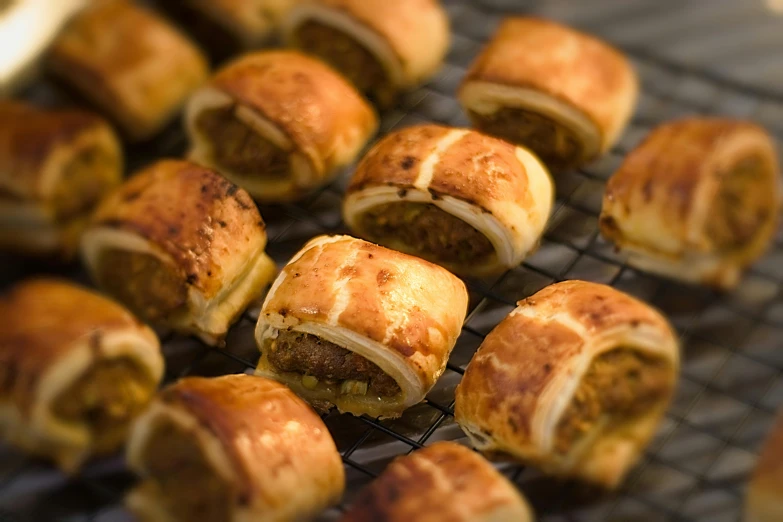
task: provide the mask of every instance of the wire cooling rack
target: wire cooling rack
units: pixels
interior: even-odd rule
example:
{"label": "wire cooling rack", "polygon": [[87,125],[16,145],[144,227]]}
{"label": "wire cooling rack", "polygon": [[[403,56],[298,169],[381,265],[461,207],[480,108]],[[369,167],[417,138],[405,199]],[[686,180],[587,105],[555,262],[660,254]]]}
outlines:
{"label": "wire cooling rack", "polygon": [[[783,137],[783,94],[731,80],[719,70],[679,65],[632,42],[624,46],[642,79],[643,89],[636,115],[617,147],[592,166],[557,176],[557,203],[540,249],[520,266],[495,279],[468,282],[471,296],[469,314],[447,370],[424,403],[409,410],[401,419],[381,422],[341,414],[324,417],[345,462],[348,484],[343,504],[325,514],[322,520],[336,520],[358,490],[380,473],[391,459],[437,440],[464,439],[453,419],[453,391],[482,338],[513,308],[515,302],[558,280],[577,278],[609,284],[646,300],[665,312],[679,331],[683,346],[682,374],[676,399],[644,457],[616,494],[600,493],[584,485],[545,478],[532,469],[502,464],[499,468],[525,492],[542,521],[739,521],[747,478],[755,463],[755,453],[783,399],[783,234],[779,232],[771,251],[749,272],[736,292],[726,295],[665,281],[627,268],[597,233],[597,216],[606,179],[615,171],[623,157],[656,123],[687,114],[720,114],[753,119],[766,126],[779,140]],[[0,445],[0,522],[103,522],[132,520],[121,507],[122,495],[133,482],[120,456],[90,464],[80,476],[69,479],[49,467]],[[444,1],[452,18],[453,44],[442,72],[430,84],[404,97],[399,107],[383,117],[382,133],[428,120],[458,126],[468,125],[453,95],[465,69],[504,12],[535,11],[566,19],[578,9],[600,27],[613,28],[607,20],[639,20],[647,8],[668,2],[623,1],[620,13],[603,8],[613,2],[590,2],[593,11],[580,2],[525,2],[510,0]],[[298,205],[261,208],[268,225],[269,254],[281,265],[310,238],[321,233],[347,233],[338,211],[349,173]],[[253,340],[254,319],[250,311],[229,334],[226,350],[211,349],[191,339],[164,337],[168,381],[187,375],[214,375],[251,371],[259,356]],[[186,140],[176,124],[152,144],[128,151],[132,169],[159,157],[182,155]],[[31,272],[29,267],[3,258],[2,286]],[[27,95],[44,103],[61,95],[43,83],[34,87]],[[65,271],[79,281],[87,282],[83,273],[75,269]]]}

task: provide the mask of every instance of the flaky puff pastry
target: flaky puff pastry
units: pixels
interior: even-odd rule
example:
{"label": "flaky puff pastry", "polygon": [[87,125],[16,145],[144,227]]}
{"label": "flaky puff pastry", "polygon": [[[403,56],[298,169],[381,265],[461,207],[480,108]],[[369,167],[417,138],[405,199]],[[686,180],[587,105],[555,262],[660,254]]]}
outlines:
{"label": "flaky puff pastry", "polygon": [[32,255],[53,255],[69,258],[76,252],[80,235],[93,209],[102,196],[121,181],[123,161],[121,146],[109,125],[96,115],[79,110],[43,110],[20,102],[0,101],[0,248]]}
{"label": "flaky puff pastry", "polygon": [[[449,47],[450,37],[448,16],[438,0],[396,0],[392,2],[384,0],[301,0],[284,18],[283,31],[288,43],[325,59],[364,90],[381,105],[389,105],[399,91],[414,88],[425,81],[437,72]],[[324,33],[319,27],[321,41],[308,36],[305,31],[313,31],[313,24],[330,29],[337,34]],[[374,83],[365,76],[380,73]]]}
{"label": "flaky puff pastry", "polygon": [[[256,341],[262,354],[256,373],[282,381],[304,398],[319,407],[323,403],[336,406],[340,411],[377,417],[398,417],[407,408],[422,401],[445,369],[448,358],[460,332],[467,308],[467,290],[459,279],[444,269],[423,260],[347,236],[320,236],[309,241],[291,260],[277,277],[265,299],[256,328]],[[395,395],[380,397],[371,390],[365,394],[343,393],[339,385],[306,387],[301,374],[282,371],[270,362],[270,351],[283,349],[274,343],[286,332],[298,332],[311,335],[347,350],[373,363],[396,382],[399,389]]]}
{"label": "flaky puff pastry", "polygon": [[[596,38],[548,20],[523,17],[505,18],[489,43],[472,64],[459,89],[458,97],[462,106],[479,129],[507,140],[528,146],[553,169],[569,168],[585,163],[605,152],[616,142],[633,112],[638,94],[638,79],[628,60],[619,52]],[[502,117],[505,109],[512,109],[512,114]],[[523,115],[513,110],[524,111]]]}
{"label": "flaky puff pastry", "polygon": [[127,460],[130,467],[144,479],[126,498],[127,505],[146,522],[188,522],[198,520],[214,522],[289,522],[311,520],[324,509],[338,501],[343,492],[345,479],[341,458],[323,421],[307,405],[285,386],[272,380],[240,374],[213,378],[186,378],[164,389],[148,410],[135,424],[128,443]]}
{"label": "flaky puff pastry", "polygon": [[347,190],[343,208],[345,222],[358,235],[392,248],[429,259],[458,274],[478,276],[501,272],[518,265],[537,245],[550,213],[554,196],[553,184],[545,166],[527,150],[473,131],[432,125],[405,128],[385,137],[360,162]]}
{"label": "flaky puff pastry", "polygon": [[190,94],[207,78],[208,64],[199,49],[177,30],[160,17],[128,0],[101,0],[92,2],[92,6],[77,16],[54,42],[48,57],[48,64],[53,73],[76,90],[90,102],[112,118],[131,140],[149,139],[174,117]]}
{"label": "flaky puff pastry", "polygon": [[259,299],[276,272],[274,263],[264,252],[267,240],[264,223],[255,205],[247,193],[212,170],[186,161],[162,160],[137,173],[101,203],[82,239],[81,250],[83,259],[94,281],[105,290],[154,325],[194,334],[209,344],[220,345],[229,327],[253,300]]}
{"label": "flaky puff pastry", "polygon": [[[522,301],[486,338],[471,361],[456,391],[455,418],[477,449],[487,453],[506,455],[537,466],[551,474],[579,478],[611,488],[617,486],[651,438],[672,396],[679,369],[678,342],[674,331],[659,313],[636,299],[605,285],[573,280],[552,285]],[[628,372],[612,372],[612,353],[646,358],[646,363],[633,363]],[[648,406],[632,414],[611,412],[609,404],[623,401],[621,407],[628,411],[644,399]],[[564,430],[571,427],[570,419],[578,419],[576,435],[564,447],[559,446]],[[627,385],[640,382],[657,390],[653,397],[640,386],[622,394]],[[594,382],[595,374],[608,369],[602,378]],[[650,372],[655,372],[656,382],[647,383]],[[589,416],[596,405],[599,415]]]}
{"label": "flaky puff pastry", "polygon": [[619,169],[608,182],[599,223],[602,234],[619,248],[628,252],[628,263],[638,268],[680,280],[728,289],[736,285],[745,267],[760,257],[766,249],[776,229],[781,198],[779,162],[772,138],[762,128],[747,122],[714,118],[688,118],[663,124],[652,131],[642,143],[628,155]]}
{"label": "flaky puff pastry", "polygon": [[195,93],[189,102],[186,111],[188,133],[191,143],[191,159],[214,168],[245,189],[259,202],[276,202],[297,199],[332,180],[342,168],[351,163],[377,129],[377,118],[373,110],[355,89],[335,71],[318,60],[293,51],[271,51],[248,54],[229,64],[217,73],[207,85]]}
{"label": "flaky puff pastry", "polygon": [[272,39],[278,32],[282,19],[290,8],[300,0],[184,0],[164,0],[168,4],[182,3],[195,12],[217,24],[235,38],[242,47],[248,49],[258,47]]}
{"label": "flaky puff pastry", "polygon": [[783,520],[783,414],[779,414],[777,421],[773,426],[764,443],[758,456],[756,467],[747,490],[745,502],[745,522],[775,522]]}
{"label": "flaky puff pastry", "polygon": [[411,454],[395,459],[374,482],[364,489],[339,522],[363,522],[382,519],[386,522],[438,522],[447,520],[451,522],[530,522],[534,519],[528,504],[515,487],[489,463],[472,450],[453,442],[438,442]]}
{"label": "flaky puff pastry", "polygon": [[33,279],[18,284],[0,298],[0,315],[3,325],[0,329],[0,434],[5,440],[31,454],[50,459],[66,472],[75,472],[88,457],[114,452],[124,444],[130,422],[151,400],[162,376],[164,363],[156,335],[119,305],[86,289],[55,279]]}

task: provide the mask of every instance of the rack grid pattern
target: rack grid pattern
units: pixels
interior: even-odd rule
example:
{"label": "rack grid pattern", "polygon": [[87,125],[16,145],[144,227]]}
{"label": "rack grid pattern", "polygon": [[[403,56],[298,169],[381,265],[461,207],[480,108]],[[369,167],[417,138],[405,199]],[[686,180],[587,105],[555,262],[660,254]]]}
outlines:
{"label": "rack grid pattern", "polygon": [[[507,463],[498,467],[525,492],[543,522],[614,520],[736,521],[741,518],[744,484],[755,463],[755,453],[783,399],[783,230],[779,232],[771,250],[750,272],[736,292],[726,295],[667,281],[629,269],[596,231],[604,184],[623,158],[656,123],[687,114],[718,114],[755,119],[783,140],[783,96],[737,84],[704,71],[696,71],[661,60],[639,49],[626,48],[642,78],[643,88],[637,113],[618,146],[593,166],[556,176],[557,203],[540,249],[520,266],[497,278],[468,282],[471,297],[468,317],[445,374],[424,402],[393,422],[333,414],[324,417],[346,465],[348,488],[341,505],[325,514],[322,520],[336,520],[358,490],[379,474],[392,458],[438,440],[465,440],[453,419],[453,390],[482,339],[517,302],[552,282],[576,278],[610,284],[650,302],[668,315],[682,336],[683,367],[676,398],[646,455],[616,494],[601,493],[584,485],[545,478],[534,470]],[[121,507],[122,496],[133,481],[118,457],[91,464],[81,476],[69,479],[0,445],[0,522],[40,522],[44,521],[101,522],[131,520]],[[508,2],[452,1],[445,2],[452,18],[453,44],[442,72],[428,85],[406,96],[398,108],[383,116],[382,133],[428,120],[461,127],[468,124],[453,95],[467,65],[490,34]],[[347,233],[338,210],[349,172],[336,182],[298,204],[261,209],[268,226],[269,254],[281,265],[310,238],[321,233]],[[252,310],[231,330],[225,350],[211,349],[192,339],[163,337],[168,381],[187,375],[214,375],[252,371],[259,356],[252,337],[255,319]],[[157,157],[181,155],[185,146],[183,134],[174,125],[153,145],[129,152],[137,166]],[[50,86],[36,86],[29,95],[45,99],[52,95]],[[9,265],[12,279],[24,274],[27,268]],[[84,282],[86,277],[78,271],[70,275]]]}

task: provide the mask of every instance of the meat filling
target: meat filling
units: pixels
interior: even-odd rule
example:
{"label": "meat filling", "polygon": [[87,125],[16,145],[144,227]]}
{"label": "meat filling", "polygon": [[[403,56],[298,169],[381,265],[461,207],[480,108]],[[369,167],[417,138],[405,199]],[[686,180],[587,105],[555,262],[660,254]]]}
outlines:
{"label": "meat filling", "polygon": [[320,58],[338,70],[362,92],[374,102],[384,107],[390,106],[394,102],[395,93],[388,79],[383,67],[368,49],[338,29],[313,21],[308,21],[300,26],[295,36],[295,45],[304,51]]}
{"label": "meat filling", "polygon": [[470,116],[477,128],[486,133],[500,138],[512,143],[516,143],[529,148],[548,166],[554,169],[561,170],[575,166],[581,160],[582,148],[580,141],[574,132],[553,120],[541,114],[520,108],[503,108],[490,115],[484,115],[472,112]]}
{"label": "meat filling", "polygon": [[109,250],[101,254],[100,264],[99,283],[105,290],[140,316],[150,321],[162,319],[183,307],[187,300],[187,285],[184,277],[176,273],[155,256],[147,254],[117,250]]}
{"label": "meat filling", "polygon": [[385,397],[395,396],[401,391],[396,382],[375,364],[365,358],[339,346],[313,335],[296,332],[281,331],[276,339],[269,344],[268,360],[276,368],[284,372],[293,372],[303,375],[302,382],[307,387],[316,387],[321,380],[333,385],[341,385],[342,392],[362,395],[369,393]]}
{"label": "meat filling", "polygon": [[668,364],[663,360],[645,355],[631,349],[619,348],[605,353],[594,360],[584,377],[571,403],[561,419],[554,447],[559,454],[567,454],[578,440],[593,428],[602,416],[606,415],[620,423],[630,420],[647,412],[671,391],[673,385]]}
{"label": "meat filling", "polygon": [[234,485],[229,483],[218,475],[211,466],[193,434],[170,421],[163,421],[156,426],[144,450],[142,457],[148,468],[150,476],[142,487],[147,489],[162,503],[173,520],[180,522],[222,522],[230,520],[236,492]]}
{"label": "meat filling", "polygon": [[484,235],[467,223],[431,204],[401,202],[381,205],[373,208],[362,216],[361,229],[372,239],[383,244],[402,243],[414,253],[435,262],[450,263],[457,261],[462,263],[483,261],[494,253],[494,247]]}
{"label": "meat filling", "polygon": [[275,179],[285,178],[289,172],[289,154],[259,134],[249,126],[235,117],[234,107],[205,110],[197,116],[196,126],[207,138],[212,147],[213,160],[219,165],[237,175],[256,178]]}
{"label": "meat filling", "polygon": [[60,396],[53,406],[53,414],[64,421],[87,424],[92,435],[93,453],[102,454],[114,451],[124,443],[130,423],[146,406],[151,399],[156,387],[152,379],[143,369],[127,358],[99,360]]}
{"label": "meat filling", "polygon": [[722,176],[720,187],[707,222],[707,235],[712,239],[719,250],[726,251],[740,249],[750,243],[774,210],[775,200],[774,192],[764,180],[765,173],[763,159],[754,155],[739,162],[729,171]]}
{"label": "meat filling", "polygon": [[61,178],[55,187],[52,197],[52,203],[55,214],[58,218],[65,219],[90,211],[110,185],[106,175],[108,169],[115,168],[111,157],[103,151],[96,147],[86,149],[80,153],[65,167]]}

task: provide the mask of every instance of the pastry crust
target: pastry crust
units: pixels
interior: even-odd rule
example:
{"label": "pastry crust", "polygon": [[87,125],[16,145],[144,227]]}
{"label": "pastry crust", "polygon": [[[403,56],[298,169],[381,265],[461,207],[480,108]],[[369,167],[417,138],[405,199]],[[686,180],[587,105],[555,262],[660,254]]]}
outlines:
{"label": "pastry crust", "polygon": [[[347,236],[321,236],[311,240],[292,259],[274,282],[263,305],[256,328],[256,341],[262,354],[256,374],[280,380],[310,402],[325,401],[336,406],[340,411],[381,417],[397,417],[407,408],[422,401],[444,370],[450,353],[460,332],[467,308],[467,291],[460,280],[442,268],[422,260]],[[401,390],[396,396],[379,398],[363,395],[343,395],[304,388],[299,375],[291,376],[270,365],[267,344],[276,338],[281,330],[312,334],[366,358],[395,380]]]}
{"label": "pastry crust", "polygon": [[778,420],[773,426],[758,456],[756,468],[751,479],[747,492],[745,507],[745,522],[775,522],[783,519],[783,497],[781,493],[781,486],[783,482],[783,415],[779,415]]}
{"label": "pastry crust", "polygon": [[184,333],[193,333],[209,344],[221,344],[229,327],[251,302],[259,298],[275,273],[275,264],[264,252],[267,240],[264,223],[255,205],[247,193],[211,170],[186,161],[162,160],[138,173],[102,202],[82,240],[82,256],[94,280],[102,282],[102,271],[113,268],[102,263],[101,255],[116,249],[127,255],[137,253],[152,256],[170,270],[187,290],[186,300],[181,306],[160,317],[145,317],[158,325],[169,327]]}
{"label": "pastry crust", "polygon": [[447,520],[454,522],[531,522],[534,516],[526,501],[512,484],[484,459],[472,450],[453,442],[438,442],[393,461],[380,476],[360,493],[357,499],[339,521],[344,522],[363,522],[373,520],[383,520],[387,522],[435,522]]}
{"label": "pastry crust", "polygon": [[[651,438],[672,396],[679,369],[679,355],[676,334],[660,314],[645,304],[608,286],[581,281],[566,281],[548,287],[521,302],[486,338],[470,363],[456,392],[455,418],[475,446],[484,452],[505,454],[535,465],[552,474],[580,478],[611,488],[617,486]],[[666,391],[648,410],[612,429],[597,424],[564,454],[557,453],[554,446],[560,422],[593,361],[601,355],[619,348],[626,348],[665,362],[668,380]]]}
{"label": "pastry crust", "polygon": [[[271,51],[248,54],[229,64],[216,74],[208,84],[193,95],[187,106],[187,128],[191,143],[191,159],[217,169],[228,178],[244,187],[257,201],[276,202],[299,198],[316,188],[330,182],[341,169],[351,163],[377,129],[378,121],[373,110],[355,89],[333,70],[319,61],[294,51]],[[198,119],[205,111],[225,109],[255,133],[288,154],[288,171],[284,177],[266,179],[260,171],[250,176],[237,173],[216,161],[214,147],[199,127]]]}
{"label": "pastry crust", "polygon": [[[603,235],[629,254],[629,264],[651,272],[694,283],[700,283],[728,289],[736,285],[744,268],[762,255],[776,230],[781,197],[779,166],[774,142],[763,129],[749,122],[717,118],[687,118],[660,125],[629,155],[607,184],[600,220],[600,228]],[[748,174],[738,170],[748,160],[756,162],[752,177],[743,182],[739,176]],[[721,244],[721,235],[745,236],[741,243],[731,245]],[[736,182],[745,183],[735,188],[736,193],[723,195],[722,190]],[[717,230],[715,225],[729,218],[725,230]]]}
{"label": "pastry crust", "polygon": [[[324,423],[308,406],[286,387],[272,380],[240,374],[213,378],[186,378],[164,389],[158,398],[134,426],[128,445],[127,460],[130,467],[144,478],[150,477],[150,463],[145,459],[144,451],[154,434],[154,428],[164,422],[171,422],[183,428],[209,458],[212,472],[221,476],[237,489],[227,522],[247,522],[254,520],[281,522],[308,520],[339,500],[343,492],[345,480],[341,458]],[[127,503],[132,510],[150,522],[177,520],[176,514],[169,513],[160,497],[143,488],[137,488],[127,496]]]}
{"label": "pastry crust", "polygon": [[[119,305],[90,291],[60,280],[40,278],[20,283],[0,298],[0,311],[5,326],[0,331],[0,433],[3,439],[30,453],[51,459],[65,472],[75,472],[86,459],[96,453],[94,436],[86,420],[67,420],[57,414],[55,404],[66,396],[68,390],[94,366],[100,362],[122,359],[132,361],[147,377],[145,391],[149,400],[162,377],[164,365],[157,336]],[[103,448],[102,452],[117,450],[122,443],[119,439],[111,448]]]}
{"label": "pastry crust", "polygon": [[[79,236],[91,211],[103,194],[121,182],[123,160],[121,147],[115,134],[105,122],[91,113],[75,110],[41,110],[20,102],[0,100],[0,181],[0,248],[36,255],[60,255],[65,258],[71,257],[77,248]],[[73,172],[73,164],[83,162],[80,172]]]}
{"label": "pastry crust", "polygon": [[113,119],[131,140],[149,139],[174,117],[190,94],[207,78],[208,64],[199,49],[177,30],[153,13],[127,0],[104,0],[95,3],[72,21],[55,41],[50,52],[48,62],[53,72]]}
{"label": "pastry crust", "polygon": [[[278,32],[282,19],[288,11],[298,0],[186,0],[187,4],[193,9],[216,22],[237,38],[240,44],[247,49],[258,47],[267,42]],[[171,0],[176,3],[182,0]]]}
{"label": "pastry crust", "polygon": [[441,65],[450,43],[450,32],[447,14],[437,0],[398,0],[391,2],[384,0],[303,0],[285,17],[283,29],[286,38],[291,45],[295,40],[295,33],[306,22],[313,21],[332,27],[344,33],[369,50],[386,72],[392,88],[396,90],[409,89],[422,83],[435,74]]}
{"label": "pastry crust", "polygon": [[504,108],[522,108],[548,117],[574,133],[581,145],[581,153],[574,163],[578,165],[589,161],[608,150],[618,139],[634,110],[638,93],[638,79],[628,60],[618,51],[594,37],[548,20],[525,17],[513,17],[504,20],[491,41],[474,61],[460,87],[458,97],[464,109],[472,115],[491,115]]}
{"label": "pastry crust", "polygon": [[[390,247],[437,262],[455,273],[472,276],[492,274],[517,266],[537,245],[550,213],[554,197],[553,183],[545,166],[526,149],[465,129],[456,129],[435,125],[424,125],[408,128],[386,136],[360,162],[348,188],[343,208],[345,222],[357,234]],[[463,221],[482,234],[491,242],[494,252],[482,260],[471,259],[446,261],[449,256],[437,256],[392,237],[384,238],[376,237],[363,228],[362,218],[366,213],[381,205],[403,201],[433,205]]]}

